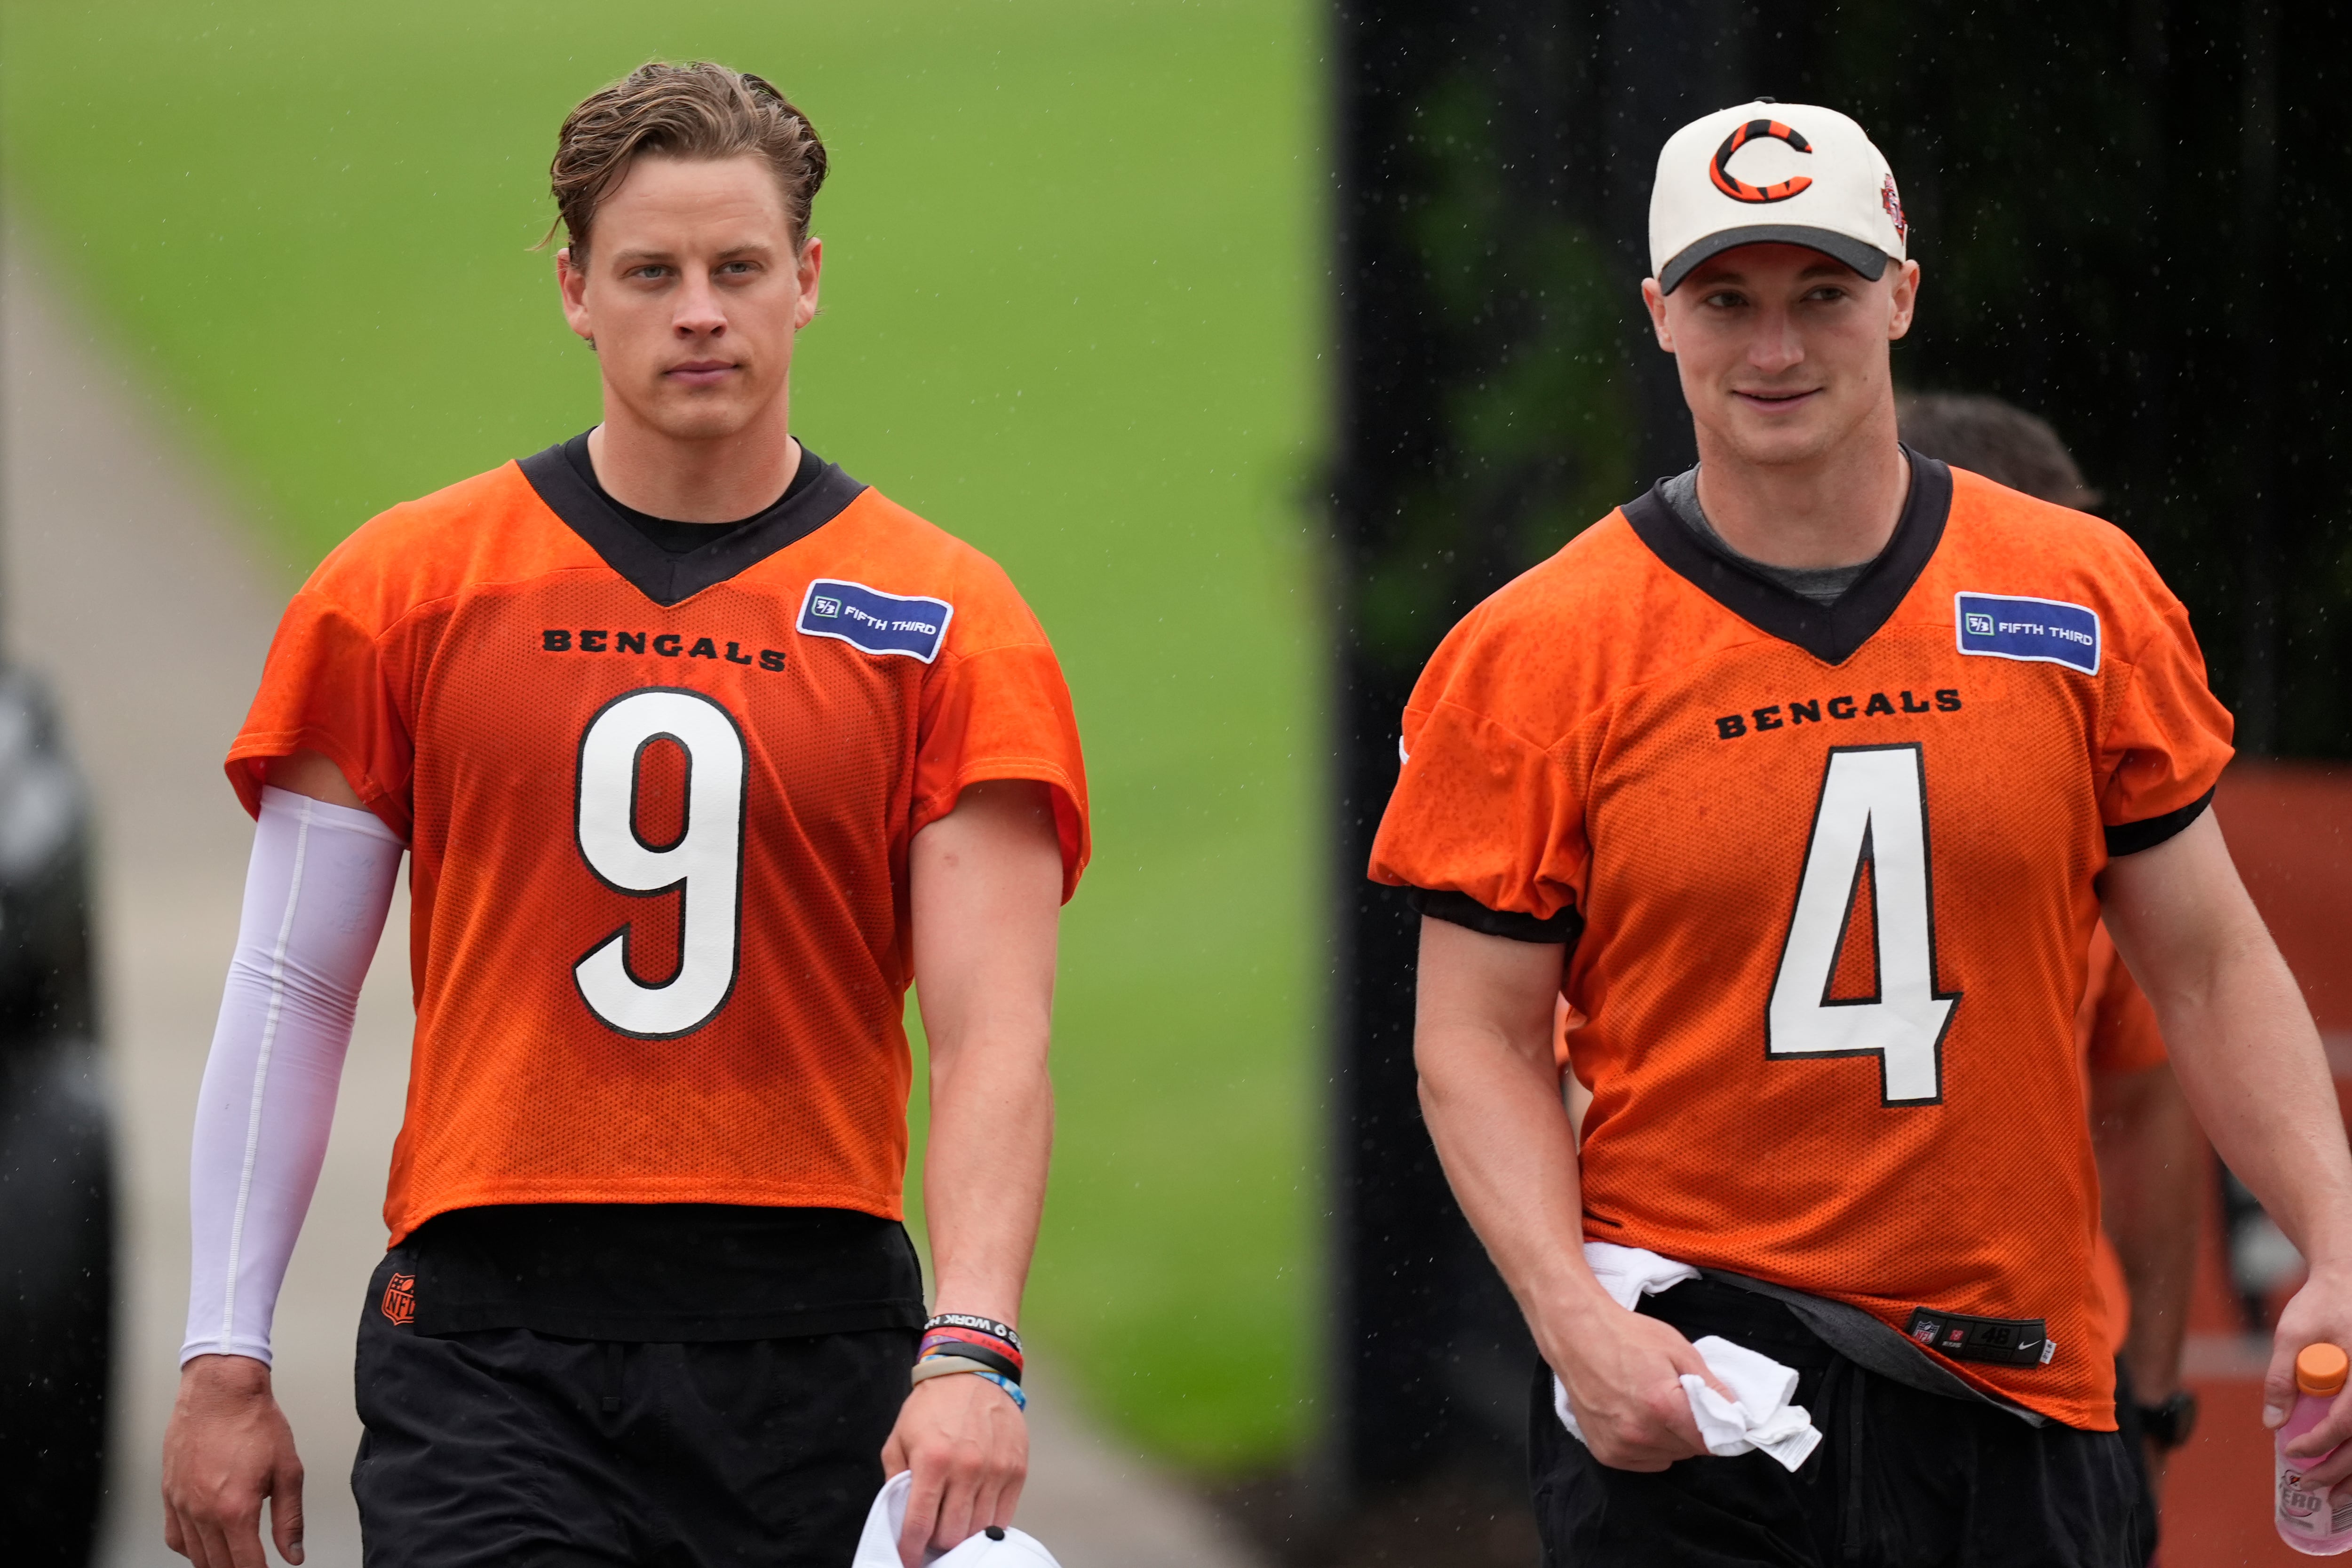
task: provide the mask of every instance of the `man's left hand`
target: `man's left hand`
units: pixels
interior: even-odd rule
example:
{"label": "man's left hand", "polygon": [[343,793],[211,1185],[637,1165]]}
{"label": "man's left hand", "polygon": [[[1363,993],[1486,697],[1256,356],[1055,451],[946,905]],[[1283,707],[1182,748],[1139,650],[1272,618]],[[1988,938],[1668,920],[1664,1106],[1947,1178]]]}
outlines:
{"label": "man's left hand", "polygon": [[974,1375],[933,1377],[912,1389],[882,1453],[885,1475],[911,1470],[913,1478],[898,1548],[905,1568],[919,1568],[926,1545],[944,1552],[985,1528],[1011,1525],[1027,1469],[1028,1440],[1024,1415],[1004,1390]]}
{"label": "man's left hand", "polygon": [[[2281,1313],[2264,1388],[2264,1425],[2273,1430],[2285,1423],[2299,1396],[2294,1378],[2294,1358],[2308,1344],[2326,1342],[2352,1351],[2352,1267],[2339,1266],[2330,1269],[2317,1267]],[[2328,1414],[2316,1427],[2292,1442],[2285,1452],[2293,1458],[2310,1458],[2338,1449],[2329,1459],[2305,1471],[2305,1485],[2318,1490],[2352,1475],[2352,1385],[2335,1397]]]}

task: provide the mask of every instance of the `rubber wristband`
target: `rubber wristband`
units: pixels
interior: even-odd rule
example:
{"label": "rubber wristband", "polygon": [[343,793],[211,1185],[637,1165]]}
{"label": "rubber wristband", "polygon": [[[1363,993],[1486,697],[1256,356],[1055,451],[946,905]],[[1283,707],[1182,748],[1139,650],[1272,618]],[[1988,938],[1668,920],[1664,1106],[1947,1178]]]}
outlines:
{"label": "rubber wristband", "polygon": [[922,1332],[925,1342],[950,1339],[957,1339],[983,1343],[1017,1354],[1018,1348],[1013,1342],[1002,1335],[985,1330],[949,1325],[929,1327]]}
{"label": "rubber wristband", "polygon": [[934,1356],[917,1363],[910,1372],[910,1385],[916,1385],[940,1376],[963,1374],[992,1374],[992,1369],[975,1361],[958,1356]]}
{"label": "rubber wristband", "polygon": [[1009,1375],[1017,1376],[1025,1360],[1019,1352],[1002,1339],[977,1331],[946,1329],[930,1332],[922,1338],[919,1354],[928,1354],[940,1348],[965,1347],[984,1350],[1007,1358],[1014,1366]]}
{"label": "rubber wristband", "polygon": [[1025,1413],[1026,1397],[1019,1384],[976,1363],[957,1356],[935,1356],[917,1364],[910,1374],[911,1385],[917,1385],[938,1377],[954,1375],[969,1375],[978,1376],[998,1386],[1013,1398],[1017,1407]]}
{"label": "rubber wristband", "polygon": [[979,1330],[1003,1339],[1015,1350],[1020,1351],[1024,1348],[1017,1332],[1011,1326],[982,1316],[952,1312],[943,1312],[933,1315],[923,1326],[926,1333],[936,1328],[948,1327]]}
{"label": "rubber wristband", "polygon": [[949,1341],[937,1347],[928,1347],[919,1364],[944,1357],[971,1361],[1002,1375],[1019,1381],[1023,1371],[1021,1364],[993,1349],[962,1341]]}

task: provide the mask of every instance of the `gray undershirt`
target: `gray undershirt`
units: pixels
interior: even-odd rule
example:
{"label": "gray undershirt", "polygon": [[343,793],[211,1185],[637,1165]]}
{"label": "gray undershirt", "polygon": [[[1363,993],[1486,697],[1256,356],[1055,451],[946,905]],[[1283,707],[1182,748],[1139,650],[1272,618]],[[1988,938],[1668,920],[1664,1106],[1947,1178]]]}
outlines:
{"label": "gray undershirt", "polygon": [[1760,562],[1736,550],[1726,542],[1705,514],[1697,494],[1698,466],[1663,481],[1661,492],[1675,515],[1706,543],[1756,574],[1820,605],[1828,606],[1843,596],[1872,562],[1822,568],[1790,568]]}

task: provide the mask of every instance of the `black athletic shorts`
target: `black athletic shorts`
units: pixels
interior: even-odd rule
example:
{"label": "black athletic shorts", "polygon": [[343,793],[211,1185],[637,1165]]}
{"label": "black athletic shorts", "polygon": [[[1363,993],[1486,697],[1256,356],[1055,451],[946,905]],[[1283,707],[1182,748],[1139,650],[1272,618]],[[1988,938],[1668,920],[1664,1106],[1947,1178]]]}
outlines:
{"label": "black athletic shorts", "polygon": [[1530,1470],[1545,1568],[1758,1564],[1895,1568],[2137,1568],[2147,1559],[2136,1504],[2139,1486],[2117,1432],[2085,1432],[2052,1423],[2036,1427],[1998,1408],[1917,1391],[1860,1367],[1823,1344],[1777,1300],[1704,1279],[1643,1299],[1641,1309],[1694,1339],[1711,1333],[1773,1357],[1800,1374],[1796,1402],[1807,1409],[1824,1439],[1794,1474],[1763,1453],[1684,1459],[1655,1474],[1605,1468],[1560,1427],[1553,1409],[1550,1370],[1539,1367],[1531,1409]]}
{"label": "black athletic shorts", "polygon": [[907,1393],[919,1332],[893,1328],[792,1338],[681,1343],[568,1339],[513,1328],[424,1335],[386,1308],[387,1289],[402,1258],[392,1252],[373,1278],[358,1335],[355,1393],[364,1432],[352,1474],[367,1568],[843,1568],[884,1478],[879,1455]]}

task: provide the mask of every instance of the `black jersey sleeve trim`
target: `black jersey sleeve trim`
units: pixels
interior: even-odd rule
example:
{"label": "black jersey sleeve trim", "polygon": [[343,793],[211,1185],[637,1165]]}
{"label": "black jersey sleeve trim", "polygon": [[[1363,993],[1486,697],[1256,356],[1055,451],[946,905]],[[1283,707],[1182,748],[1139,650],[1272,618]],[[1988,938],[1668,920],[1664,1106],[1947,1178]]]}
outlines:
{"label": "black jersey sleeve trim", "polygon": [[[867,487],[838,467],[817,459],[824,470],[811,484],[796,479],[783,497],[761,515],[695,550],[673,557],[626,520],[598,490],[588,470],[584,434],[520,460],[519,466],[542,501],[618,574],[656,603],[667,608],[738,575],[809,535],[844,511]],[[812,455],[803,446],[803,468]]]}
{"label": "black jersey sleeve trim", "polygon": [[1821,605],[1756,571],[1751,564],[1705,538],[1676,517],[1657,486],[1622,509],[1639,538],[1664,564],[1740,619],[1833,666],[1844,663],[1884,626],[1909,592],[1942,540],[1953,492],[1948,466],[1904,448],[1912,475],[1907,499],[1888,544],[1838,600]]}
{"label": "black jersey sleeve trim", "polygon": [[2171,812],[2139,821],[2106,827],[2105,832],[2105,849],[2110,859],[2129,855],[2158,845],[2189,827],[2197,818],[2210,808],[2216,791],[2210,789],[2188,805]]}
{"label": "black jersey sleeve trim", "polygon": [[1416,913],[1492,936],[1528,943],[1573,943],[1580,934],[1584,924],[1573,908],[1566,908],[1546,920],[1523,913],[1493,909],[1459,892],[1414,888],[1408,889],[1407,902]]}

